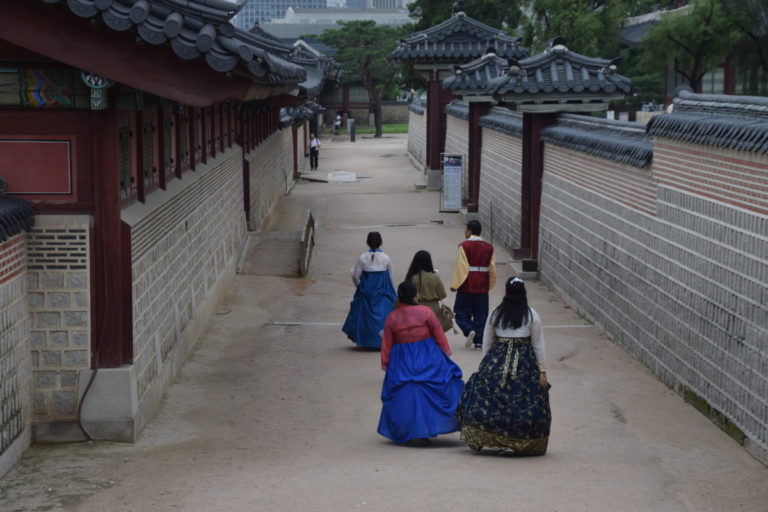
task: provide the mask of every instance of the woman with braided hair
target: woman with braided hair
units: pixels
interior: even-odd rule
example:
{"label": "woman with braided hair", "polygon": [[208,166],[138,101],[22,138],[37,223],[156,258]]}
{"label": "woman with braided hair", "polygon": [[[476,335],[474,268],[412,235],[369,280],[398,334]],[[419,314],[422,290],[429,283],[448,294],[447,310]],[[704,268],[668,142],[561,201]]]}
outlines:
{"label": "woman with braided hair", "polygon": [[478,451],[485,446],[521,455],[542,455],[546,453],[551,422],[551,414],[549,400],[549,388],[545,364],[545,351],[541,320],[538,314],[528,306],[526,290],[522,279],[515,277],[507,280],[505,297],[500,305],[492,312],[486,325],[483,340],[483,357],[478,370],[468,380],[456,414],[460,424],[461,438],[474,450]]}
{"label": "woman with braided hair", "polygon": [[384,328],[381,356],[382,369],[386,372],[381,392],[382,408],[377,433],[397,443],[413,441],[423,444],[436,435],[454,432],[459,428],[454,415],[463,388],[462,371],[450,358],[451,350],[438,319],[429,307],[417,304],[416,286],[410,281],[404,281],[398,287],[399,306],[388,316]]}

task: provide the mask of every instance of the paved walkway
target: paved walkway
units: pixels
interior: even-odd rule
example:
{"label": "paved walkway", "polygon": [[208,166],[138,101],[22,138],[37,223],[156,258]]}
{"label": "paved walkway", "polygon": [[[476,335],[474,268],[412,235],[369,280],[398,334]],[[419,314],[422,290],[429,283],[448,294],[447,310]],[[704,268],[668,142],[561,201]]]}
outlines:
{"label": "paved walkway", "polygon": [[[536,458],[504,457],[487,450],[475,455],[454,434],[440,437],[431,447],[414,448],[394,445],[376,434],[382,377],[377,352],[358,351],[339,333],[353,290],[348,271],[371,230],[380,230],[398,276],[402,277],[415,250],[430,249],[444,280],[448,279],[463,229],[456,214],[438,214],[438,193],[413,190],[419,175],[408,162],[404,136],[373,140],[359,136],[356,143],[323,141],[318,178],[335,169],[358,172],[358,183],[301,183],[280,203],[268,230],[296,230],[305,207],[311,207],[317,221],[317,247],[308,279],[240,274],[207,332],[169,391],[161,411],[135,444],[90,443],[62,446],[35,446],[0,483],[1,511],[217,512],[222,511],[398,511],[677,512],[734,511],[765,512],[768,508],[768,470],[654,377],[634,359],[564,305],[556,295],[536,282],[529,283],[530,300],[544,320],[552,390],[553,426],[548,455]],[[467,376],[477,367],[481,354],[464,348],[461,336],[450,335],[455,357]],[[498,285],[491,302],[498,303],[503,289]],[[499,267],[500,279],[510,275],[509,266]]]}

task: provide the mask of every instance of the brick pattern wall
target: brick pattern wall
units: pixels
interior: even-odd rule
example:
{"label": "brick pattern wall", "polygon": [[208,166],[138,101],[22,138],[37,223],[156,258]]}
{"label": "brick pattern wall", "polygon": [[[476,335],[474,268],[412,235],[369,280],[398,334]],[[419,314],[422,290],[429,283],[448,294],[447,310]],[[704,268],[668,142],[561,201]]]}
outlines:
{"label": "brick pattern wall", "polygon": [[485,238],[510,249],[520,247],[521,187],[522,141],[516,137],[484,127],[482,134],[483,143],[481,157],[480,196],[478,211],[479,219],[484,227],[483,234]]}
{"label": "brick pattern wall", "polygon": [[447,114],[446,119],[446,130],[445,153],[463,155],[462,192],[462,204],[466,204],[468,200],[468,138],[469,134],[467,121]]}
{"label": "brick pattern wall", "polygon": [[[557,148],[546,147],[541,224],[540,277],[648,366],[664,382],[686,396],[697,396],[708,404],[710,417],[735,425],[746,437],[745,446],[765,461],[768,454],[768,280],[768,218],[749,190],[765,190],[765,175],[754,171],[768,164],[767,156],[660,140],[650,172],[659,182],[654,216],[641,200],[628,201],[626,195],[602,183],[618,183],[616,176],[629,172],[618,165],[586,157],[576,159]],[[721,173],[724,193],[712,193]],[[565,157],[571,166],[566,174],[559,159]]]}
{"label": "brick pattern wall", "polygon": [[143,397],[201,305],[226,270],[236,265],[246,236],[245,216],[242,206],[243,191],[242,180],[242,152],[238,147],[218,156],[213,167],[205,171],[185,188],[154,209],[131,228],[133,298],[133,346],[139,399]]}
{"label": "brick pattern wall", "polygon": [[414,159],[422,165],[426,165],[426,115],[415,113],[409,110],[409,116],[408,147],[408,151]]}
{"label": "brick pattern wall", "polygon": [[579,152],[547,144],[545,152],[545,166],[548,172],[579,184],[586,189],[608,197],[628,207],[653,215],[656,208],[656,194],[657,184],[653,179],[649,168],[640,169],[633,166],[593,157]]}
{"label": "brick pattern wall", "polygon": [[36,420],[70,420],[76,417],[78,379],[79,371],[90,368],[90,217],[84,216],[37,215],[35,227],[28,232],[28,294],[31,319],[31,353],[34,377],[33,408]]}
{"label": "brick pattern wall", "polygon": [[0,457],[31,425],[32,371],[30,345],[30,322],[27,295],[27,276],[25,262],[26,244],[27,240],[26,233],[21,233],[0,244],[0,443]]}
{"label": "brick pattern wall", "polygon": [[[292,139],[291,128],[288,127],[272,135],[244,157],[249,161],[251,210],[248,228],[252,231],[258,231],[275,205],[278,199],[286,193],[287,187],[292,185],[293,181]],[[299,131],[299,146],[301,147],[304,135]]]}

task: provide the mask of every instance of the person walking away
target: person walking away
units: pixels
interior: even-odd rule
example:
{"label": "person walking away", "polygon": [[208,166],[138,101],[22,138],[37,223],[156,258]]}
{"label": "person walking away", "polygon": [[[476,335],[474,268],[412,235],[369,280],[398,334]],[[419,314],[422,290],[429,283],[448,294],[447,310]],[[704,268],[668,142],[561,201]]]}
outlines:
{"label": "person walking away", "polygon": [[340,112],[337,112],[334,122],[334,129],[333,133],[334,135],[338,135],[340,131],[342,124],[343,120],[342,116]]}
{"label": "person walking away", "polygon": [[501,304],[493,311],[486,326],[483,341],[483,358],[476,373],[470,377],[464,390],[456,415],[460,424],[461,438],[474,450],[478,451],[485,446],[520,455],[542,455],[546,453],[550,431],[551,419],[547,373],[545,362],[545,344],[540,317],[528,304],[525,286],[522,279],[515,277],[506,281],[505,294]]}
{"label": "person walking away", "polygon": [[455,411],[464,386],[461,369],[449,358],[451,350],[438,319],[429,307],[417,304],[416,286],[411,281],[404,281],[398,287],[399,306],[387,317],[384,329],[381,353],[381,366],[385,373],[381,394],[382,408],[377,431],[383,436],[397,443],[413,441],[423,444],[436,435],[454,432],[458,429]]}
{"label": "person walking away", "polygon": [[455,321],[466,338],[465,344],[468,349],[473,346],[480,350],[483,340],[483,330],[487,319],[489,307],[489,290],[494,286],[496,279],[494,247],[480,237],[482,226],[478,220],[470,220],[465,230],[465,241],[459,245],[457,259],[450,289],[456,292],[454,308]]}
{"label": "person walking away", "polygon": [[421,250],[416,252],[406,275],[406,281],[413,282],[417,290],[418,303],[429,307],[440,320],[442,314],[440,301],[446,298],[447,296],[444,286],[433,266],[431,255],[427,250]]}
{"label": "person walking away", "polygon": [[315,135],[316,134],[311,134],[310,137],[309,147],[310,157],[310,169],[315,171],[318,167],[318,163],[319,151],[321,144],[319,140]]}
{"label": "person walking away", "polygon": [[394,288],[392,274],[392,267],[389,256],[381,250],[383,241],[379,232],[369,232],[367,238],[368,251],[360,255],[350,271],[352,279],[356,289],[348,315],[342,329],[349,339],[360,347],[381,348],[381,333],[388,314],[392,311],[397,296]]}

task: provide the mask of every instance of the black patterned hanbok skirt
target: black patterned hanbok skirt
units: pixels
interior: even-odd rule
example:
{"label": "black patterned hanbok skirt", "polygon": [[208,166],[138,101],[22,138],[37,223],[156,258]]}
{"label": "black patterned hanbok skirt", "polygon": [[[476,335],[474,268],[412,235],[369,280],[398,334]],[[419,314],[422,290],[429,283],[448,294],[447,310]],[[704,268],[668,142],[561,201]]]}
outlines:
{"label": "black patterned hanbok skirt", "polygon": [[511,449],[514,453],[522,455],[542,455],[546,453],[551,423],[551,413],[549,401],[549,384],[546,389],[540,389],[538,364],[529,338],[499,338],[492,346],[481,362],[478,371],[470,376],[455,414],[460,426],[461,439],[476,451],[484,447],[504,449]]}

